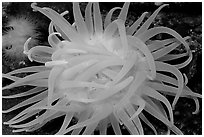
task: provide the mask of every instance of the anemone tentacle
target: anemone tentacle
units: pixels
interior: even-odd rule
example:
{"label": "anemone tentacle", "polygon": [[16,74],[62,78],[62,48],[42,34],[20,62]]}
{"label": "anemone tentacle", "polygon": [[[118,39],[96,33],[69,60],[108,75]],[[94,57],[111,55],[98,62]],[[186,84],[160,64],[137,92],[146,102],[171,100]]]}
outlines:
{"label": "anemone tentacle", "polygon": [[[93,134],[95,130],[99,130],[99,134],[106,134],[109,126],[112,126],[115,134],[121,135],[122,133],[120,125],[124,125],[131,134],[144,134],[142,121],[152,129],[156,135],[158,132],[145,115],[144,110],[165,124],[168,128],[167,135],[172,131],[176,134],[183,134],[174,124],[173,110],[180,97],[186,97],[194,99],[196,106],[195,115],[199,110],[199,105],[198,98],[202,97],[200,94],[192,92],[186,85],[188,80],[186,76],[181,73],[179,69],[184,67],[189,64],[192,59],[192,54],[186,41],[189,37],[182,37],[175,31],[166,27],[161,27],[149,28],[151,24],[161,9],[168,5],[166,4],[161,6],[142,24],[147,13],[143,13],[130,27],[125,24],[130,3],[125,3],[123,7],[116,7],[110,10],[103,22],[99,3],[88,3],[83,18],[79,3],[73,3],[74,24],[71,25],[63,16],[69,12],[67,11],[60,14],[50,8],[42,7],[38,7],[36,3],[30,4],[34,11],[39,11],[51,20],[48,30],[49,34],[48,39],[50,46],[38,46],[28,49],[30,38],[24,43],[24,52],[30,60],[46,64],[43,66],[34,66],[13,71],[1,76],[14,82],[2,88],[4,90],[27,85],[35,86],[26,92],[4,96],[2,97],[6,99],[33,96],[7,110],[3,110],[3,113],[9,113],[22,107],[29,105],[28,107],[11,119],[4,123],[15,129],[13,132],[31,132],[40,128],[49,121],[58,117],[65,116],[62,125],[57,134]],[[168,33],[172,38],[159,40],[151,40],[152,37],[161,33]],[[184,62],[173,65],[166,63],[184,57],[189,57]],[[185,47],[185,53],[173,54],[172,52],[179,46]],[[121,10],[116,20],[112,21],[113,14],[116,10]],[[165,95],[175,96],[172,106]],[[33,73],[23,77],[18,76],[23,73]],[[71,125],[73,119],[77,119],[76,123]],[[169,75],[169,72],[175,76]]]}

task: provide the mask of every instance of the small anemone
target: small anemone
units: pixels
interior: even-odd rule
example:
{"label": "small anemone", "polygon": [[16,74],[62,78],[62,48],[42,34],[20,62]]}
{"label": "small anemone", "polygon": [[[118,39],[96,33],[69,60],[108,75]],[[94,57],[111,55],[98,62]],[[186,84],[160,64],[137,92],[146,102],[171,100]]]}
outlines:
{"label": "small anemone", "polygon": [[27,57],[23,54],[23,50],[24,44],[28,37],[31,36],[33,37],[29,44],[29,47],[32,47],[39,43],[38,39],[40,35],[40,33],[36,30],[38,26],[37,22],[35,21],[34,20],[31,15],[27,14],[25,15],[17,15],[16,17],[12,17],[14,16],[9,17],[9,20],[6,26],[3,27],[8,28],[4,33],[5,33],[2,37],[2,48],[5,58],[10,58],[14,60],[17,58],[20,60],[26,59],[24,58]]}
{"label": "small anemone", "polygon": [[[64,116],[63,124],[56,134],[66,134],[71,132],[71,134],[93,134],[95,130],[99,130],[99,134],[106,134],[108,126],[112,126],[115,134],[122,134],[120,125],[124,125],[131,134],[144,134],[143,127],[141,121],[145,123],[157,134],[156,130],[146,116],[145,111],[164,123],[168,128],[167,134],[172,131],[176,134],[182,134],[181,130],[174,125],[173,110],[179,98],[182,97],[194,98],[196,105],[196,109],[195,114],[199,109],[198,99],[201,95],[193,92],[186,86],[187,82],[187,77],[178,70],[189,64],[192,59],[192,54],[186,41],[188,37],[182,37],[175,31],[166,27],[158,27],[150,28],[150,26],[161,9],[168,5],[166,4],[161,6],[144,22],[146,12],[136,21],[131,26],[126,26],[125,23],[130,3],[125,3],[122,8],[118,7],[111,9],[106,16],[103,22],[98,3],[88,3],[85,10],[85,17],[83,17],[78,3],[73,3],[74,24],[70,24],[63,16],[69,12],[66,11],[60,14],[48,7],[39,8],[35,2],[31,6],[34,11],[39,11],[51,20],[49,27],[49,34],[48,41],[51,47],[45,46],[37,46],[30,49],[27,46],[30,39],[24,44],[24,49],[30,60],[46,64],[43,66],[34,66],[12,71],[2,76],[15,82],[7,86],[3,87],[3,90],[26,85],[36,86],[34,88],[22,93],[2,97],[4,98],[15,98],[33,95],[33,96],[7,110],[3,110],[3,113],[8,113],[24,106],[31,105],[8,121],[3,123],[15,129],[13,132],[20,132],[25,131],[30,132],[38,129],[44,125],[49,121],[58,117]],[[160,40],[152,40],[152,37],[161,33],[165,33],[171,36],[171,38]],[[187,57],[184,62],[172,65],[166,62],[170,62],[183,57]],[[173,54],[173,50],[182,45],[186,51],[183,53]],[[112,21],[113,12],[120,9],[120,13],[116,19]],[[165,95],[175,96],[172,105],[165,96]],[[22,78],[15,76],[21,73],[33,73]],[[25,121],[39,112],[39,116],[29,121]],[[77,119],[76,123],[70,127],[70,123],[73,118]]]}

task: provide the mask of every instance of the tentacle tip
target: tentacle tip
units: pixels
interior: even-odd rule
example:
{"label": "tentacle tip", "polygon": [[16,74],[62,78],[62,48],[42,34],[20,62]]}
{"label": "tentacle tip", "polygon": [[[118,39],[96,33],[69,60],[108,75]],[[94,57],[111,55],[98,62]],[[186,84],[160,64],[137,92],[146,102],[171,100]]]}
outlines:
{"label": "tentacle tip", "polygon": [[23,53],[27,55],[29,51],[28,46],[29,42],[31,41],[32,37],[29,37],[24,44],[24,49]]}
{"label": "tentacle tip", "polygon": [[23,53],[26,55],[28,55],[28,52],[24,50]]}
{"label": "tentacle tip", "polygon": [[2,110],[2,113],[7,113],[11,111],[6,110]]}
{"label": "tentacle tip", "polygon": [[70,12],[67,10],[63,12],[65,13],[63,14],[68,14]]}
{"label": "tentacle tip", "polygon": [[195,115],[199,113],[199,110],[197,110],[191,113],[194,115]]}
{"label": "tentacle tip", "polygon": [[162,7],[170,6],[169,5],[169,4],[163,4]]}
{"label": "tentacle tip", "polygon": [[5,99],[9,98],[9,96],[2,96],[3,99]]}
{"label": "tentacle tip", "polygon": [[27,129],[26,128],[25,132],[31,132],[31,130]]}
{"label": "tentacle tip", "polygon": [[28,59],[31,61],[29,62],[33,62],[33,60],[29,54]]}
{"label": "tentacle tip", "polygon": [[179,97],[177,98],[176,96],[172,104],[172,109],[175,110],[175,107],[178,101]]}
{"label": "tentacle tip", "polygon": [[175,103],[173,103],[172,106],[172,110],[175,110]]}
{"label": "tentacle tip", "polygon": [[37,3],[36,2],[32,2],[34,3],[31,3],[31,6],[34,10],[37,6]]}
{"label": "tentacle tip", "polygon": [[[23,131],[16,129],[18,130],[12,130],[13,133],[21,132]],[[25,130],[24,129],[24,131],[25,131]]]}
{"label": "tentacle tip", "polygon": [[31,7],[33,10],[33,12],[37,12],[38,10],[37,11],[38,6],[37,8],[37,4],[38,3],[35,2],[31,3]]}
{"label": "tentacle tip", "polygon": [[9,125],[9,122],[3,122],[4,125]]}

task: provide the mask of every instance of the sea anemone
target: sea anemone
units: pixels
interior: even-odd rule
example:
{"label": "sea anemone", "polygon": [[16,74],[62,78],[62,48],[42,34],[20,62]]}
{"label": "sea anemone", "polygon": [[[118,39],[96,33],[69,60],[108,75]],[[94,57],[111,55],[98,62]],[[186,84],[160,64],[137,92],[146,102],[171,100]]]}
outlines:
{"label": "sea anemone", "polygon": [[9,16],[8,22],[6,26],[3,27],[6,28],[5,34],[2,37],[2,49],[4,54],[3,55],[6,59],[11,58],[11,59],[15,59],[17,58],[21,60],[26,58],[25,54],[23,54],[24,48],[24,44],[29,37],[32,37],[32,40],[30,44],[29,42],[29,47],[36,45],[37,45],[38,41],[39,31],[38,33],[36,29],[38,25],[36,21],[28,14],[19,14],[21,15],[13,16]]}
{"label": "sea anemone", "polygon": [[[192,59],[192,53],[186,41],[189,37],[182,37],[175,31],[166,27],[159,27],[149,28],[160,10],[168,4],[161,5],[144,23],[144,19],[147,12],[143,13],[140,18],[128,27],[125,23],[130,3],[125,3],[122,8],[118,7],[111,9],[103,22],[99,7],[99,3],[88,3],[85,10],[85,17],[83,17],[78,3],[73,3],[73,7],[74,23],[71,25],[63,16],[69,12],[66,11],[60,14],[53,10],[47,7],[39,8],[36,3],[30,4],[34,11],[38,11],[52,20],[49,26],[49,34],[48,41],[51,47],[45,46],[38,46],[28,49],[28,43],[33,38],[29,38],[24,45],[24,52],[30,60],[46,64],[42,66],[34,66],[12,71],[2,76],[15,82],[2,88],[3,90],[26,85],[35,86],[34,88],[25,92],[13,95],[3,96],[3,98],[15,98],[33,95],[31,97],[7,110],[3,110],[3,113],[8,113],[24,106],[30,105],[10,120],[4,123],[15,129],[13,132],[20,132],[25,131],[30,132],[40,128],[49,121],[58,117],[65,116],[62,125],[57,134],[93,134],[96,129],[101,134],[106,134],[108,126],[112,126],[115,134],[122,134],[120,125],[124,125],[131,134],[144,134],[143,127],[141,121],[145,123],[157,134],[156,130],[146,116],[146,112],[150,114],[165,124],[168,128],[167,134],[172,131],[176,134],[182,134],[181,130],[177,128],[174,124],[173,110],[180,96],[185,97],[194,98],[196,105],[196,109],[194,113],[198,113],[199,107],[198,99],[201,95],[193,92],[186,86],[187,82],[187,77],[178,70],[189,64]],[[168,39],[156,40],[152,38],[161,33],[165,33],[171,36]],[[113,12],[120,9],[120,13],[116,19],[112,21]],[[186,49],[181,53],[172,52],[180,46]],[[175,64],[168,64],[180,58],[184,58],[183,62]],[[175,96],[171,105],[165,95]],[[27,73],[31,74],[21,78],[15,74]],[[72,119],[76,119],[76,123],[71,123]]]}

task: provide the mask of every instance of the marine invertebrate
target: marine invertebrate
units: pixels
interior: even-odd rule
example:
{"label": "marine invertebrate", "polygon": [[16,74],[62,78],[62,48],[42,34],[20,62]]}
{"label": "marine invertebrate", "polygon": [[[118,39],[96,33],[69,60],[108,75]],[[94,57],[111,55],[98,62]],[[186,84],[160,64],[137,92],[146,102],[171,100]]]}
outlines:
{"label": "marine invertebrate", "polygon": [[9,20],[5,28],[8,28],[4,35],[2,37],[2,47],[5,58],[10,58],[14,59],[16,58],[21,59],[25,59],[26,57],[24,53],[23,55],[24,48],[24,44],[29,37],[32,37],[32,40],[30,44],[29,42],[30,47],[32,47],[38,43],[38,40],[39,32],[36,31],[37,25],[38,27],[37,22],[28,15],[22,14],[23,15],[11,16],[10,15]]}
{"label": "marine invertebrate", "polygon": [[[7,89],[25,85],[31,85],[36,87],[26,92],[14,95],[6,96],[2,98],[15,98],[35,94],[34,96],[15,106],[2,112],[7,113],[32,103],[32,105],[27,108],[10,120],[4,123],[11,127],[16,128],[13,132],[31,131],[35,130],[43,126],[47,122],[60,116],[64,116],[63,124],[57,134],[65,134],[72,131],[72,134],[79,134],[83,129],[83,134],[92,134],[96,128],[102,134],[106,134],[108,125],[112,125],[115,134],[121,134],[120,124],[124,124],[131,134],[144,134],[141,120],[145,122],[156,134],[158,133],[143,113],[145,110],[168,126],[168,132],[172,131],[177,134],[183,134],[174,124],[172,108],[176,105],[179,97],[190,97],[194,99],[196,104],[196,113],[199,108],[197,98],[202,96],[194,93],[186,86],[187,80],[178,69],[185,67],[192,60],[192,54],[186,41],[189,37],[182,38],[178,33],[171,29],[166,27],[162,27],[148,28],[158,13],[165,5],[160,6],[142,25],[146,12],[141,15],[141,17],[130,26],[125,26],[125,22],[129,7],[129,3],[125,3],[122,8],[118,7],[111,9],[107,15],[103,24],[98,3],[89,3],[86,8],[84,19],[81,13],[80,8],[78,3],[73,3],[73,11],[75,22],[72,26],[67,20],[62,17],[67,13],[66,11],[60,14],[49,8],[40,8],[34,2],[31,6],[34,10],[42,13],[51,19],[48,41],[51,46],[37,46],[30,49],[27,46],[31,39],[29,37],[24,46],[24,53],[27,54],[30,60],[46,64],[43,66],[37,66],[25,68],[13,71],[3,75],[3,77],[13,80],[15,82],[2,89]],[[166,33],[172,36],[172,38],[161,40],[153,40],[150,38],[161,33]],[[186,60],[181,63],[172,65],[165,63],[182,57],[186,57]],[[170,52],[179,46],[185,47],[185,52],[180,54],[174,54]],[[117,20],[111,21],[112,14],[116,10],[121,10]],[[15,74],[28,72],[34,73],[23,78],[18,78]],[[175,96],[172,106],[164,95],[168,95]],[[68,125],[74,116],[77,120],[77,123],[71,126]],[[22,124],[22,122],[39,113],[41,113],[30,121]],[[171,72],[174,76],[167,74]]]}

